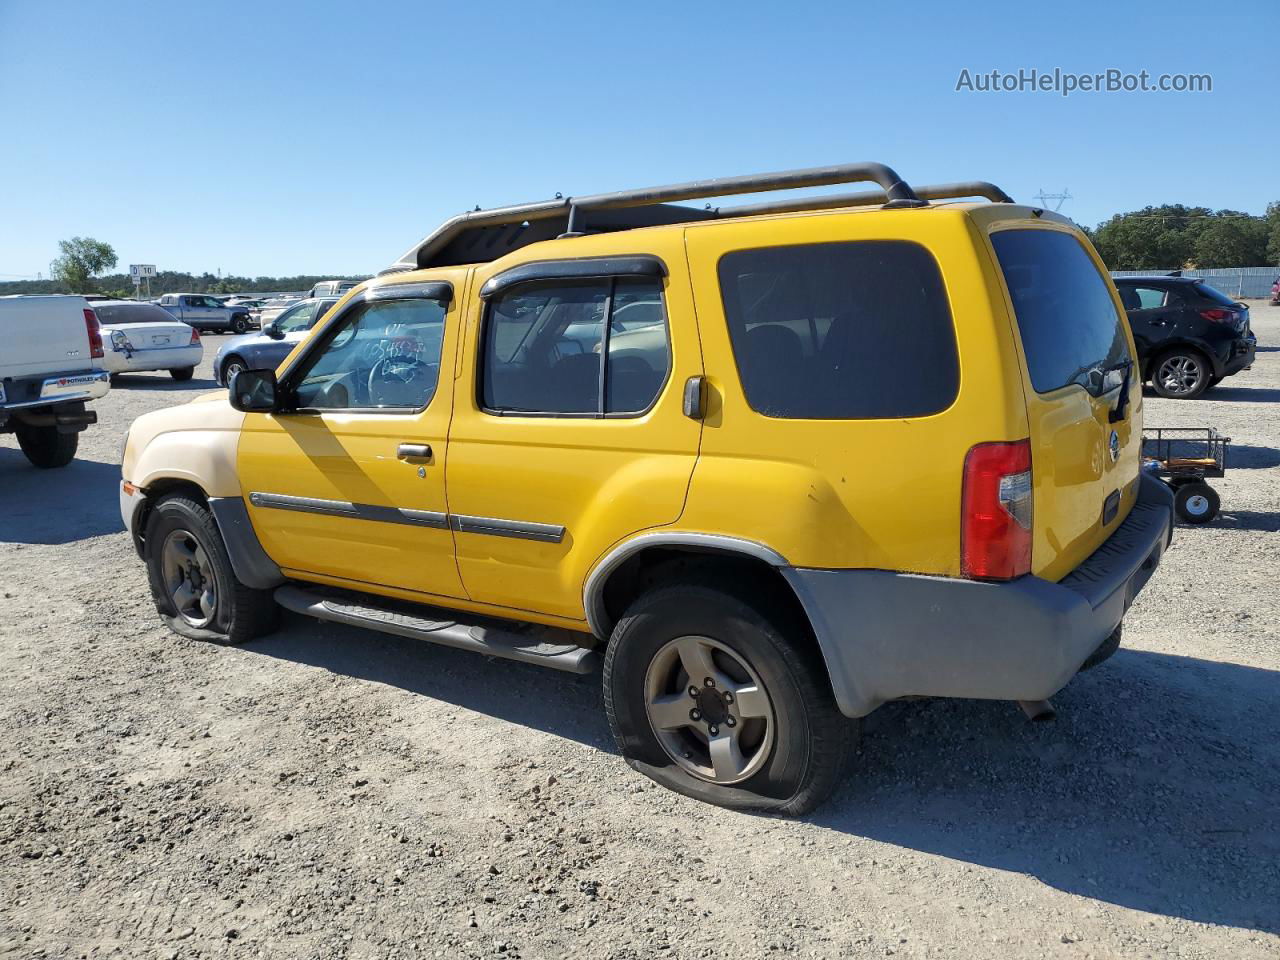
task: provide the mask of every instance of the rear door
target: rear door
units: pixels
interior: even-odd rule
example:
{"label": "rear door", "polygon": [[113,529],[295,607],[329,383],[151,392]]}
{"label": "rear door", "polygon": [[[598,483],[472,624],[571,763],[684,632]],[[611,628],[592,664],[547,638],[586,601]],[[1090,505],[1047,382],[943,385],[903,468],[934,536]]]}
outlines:
{"label": "rear door", "polygon": [[[1173,292],[1155,284],[1134,283],[1128,286],[1130,300],[1133,304],[1128,314],[1140,355],[1146,357],[1153,355],[1164,341],[1168,339],[1176,327],[1181,304]],[[1122,291],[1122,301],[1126,298]]]}
{"label": "rear door", "polygon": [[[484,266],[478,269],[469,315],[466,356],[458,382],[449,444],[448,493],[460,573],[471,600],[577,621],[585,619],[582,591],[587,572],[610,548],[633,533],[674,522],[680,515],[698,449],[702,423],[683,415],[682,396],[686,382],[703,371],[680,233],[667,231],[647,238],[641,251],[625,233],[592,239],[588,253],[581,240],[570,241],[574,259]],[[652,322],[643,341],[623,319],[643,315]]]}
{"label": "rear door", "polygon": [[1034,491],[1033,573],[1056,582],[1087,558],[1114,530],[1135,501],[1141,444],[1141,381],[1135,369],[1127,381],[1128,399],[1123,418],[1111,423],[1111,414],[1119,404],[1125,368],[1134,358],[1132,339],[1118,298],[1100,260],[1071,227],[1040,221],[996,220],[989,236],[1003,280],[1022,351],[1024,384],[1031,441]]}

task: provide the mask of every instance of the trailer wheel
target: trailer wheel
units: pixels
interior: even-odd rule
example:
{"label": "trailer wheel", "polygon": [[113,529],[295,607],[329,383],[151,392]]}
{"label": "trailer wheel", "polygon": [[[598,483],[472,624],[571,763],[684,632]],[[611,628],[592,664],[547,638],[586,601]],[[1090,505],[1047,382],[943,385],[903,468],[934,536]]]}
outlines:
{"label": "trailer wheel", "polygon": [[1179,516],[1188,523],[1201,524],[1209,522],[1215,518],[1220,508],[1220,497],[1208,484],[1201,481],[1179,484],[1175,491],[1175,508]]}

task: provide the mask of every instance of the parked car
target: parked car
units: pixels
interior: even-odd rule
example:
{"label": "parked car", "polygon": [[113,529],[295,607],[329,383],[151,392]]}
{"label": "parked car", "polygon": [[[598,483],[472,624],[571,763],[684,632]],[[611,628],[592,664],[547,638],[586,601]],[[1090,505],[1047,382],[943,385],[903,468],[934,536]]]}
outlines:
{"label": "parked car", "polygon": [[359,285],[360,281],[352,280],[338,280],[334,279],[315,283],[307,295],[308,298],[327,297],[339,297]]}
{"label": "parked car", "polygon": [[266,324],[261,332],[230,339],[221,346],[213,362],[214,379],[221,385],[228,385],[235,374],[244,369],[275,369],[304,337],[307,333],[338,301],[337,296],[300,301]]}
{"label": "parked car", "polygon": [[0,433],[14,433],[26,458],[37,468],[65,467],[75,456],[80,432],[97,421],[96,412],[86,409],[86,402],[103,397],[109,391],[109,375],[103,368],[104,350],[99,321],[86,299],[78,296],[0,296]]}
{"label": "parked car", "polygon": [[104,301],[96,304],[95,309],[102,326],[102,334],[105,348],[104,367],[112,374],[165,370],[177,381],[189,381],[202,359],[203,349],[198,331],[186,323],[176,319],[168,311],[154,304],[129,301]]}
{"label": "parked car", "polygon": [[[1101,260],[1071,221],[978,183],[913,188],[880,163],[708,181],[470,213],[451,220],[331,311],[278,370],[243,370],[228,394],[136,419],[123,454],[121,503],[163,621],[183,636],[238,642],[273,629],[279,609],[578,673],[602,669],[604,704],[621,756],[654,781],[707,802],[796,814],[814,808],[838,781],[857,719],[896,697],[939,696],[1018,700],[1031,718],[1049,716],[1048,696],[1117,649],[1125,610],[1159,564],[1172,534],[1172,496],[1160,481],[1140,475],[1141,397],[1129,327]],[[869,180],[883,191],[708,210],[653,202]],[[645,317],[619,356],[612,337],[622,303]],[[930,204],[924,200],[978,195],[1001,202]]]}
{"label": "parked car", "polygon": [[163,295],[157,303],[169,313],[201,332],[220,332],[231,331],[239,334],[248,331],[254,323],[247,308],[226,306],[211,295],[178,293]]}
{"label": "parked car", "polygon": [[1181,399],[1194,399],[1225,378],[1253,365],[1257,339],[1251,332],[1248,306],[1237,302],[1200,279],[1177,276],[1120,277],[1114,280],[1132,329],[1143,376],[1160,396]]}
{"label": "parked car", "polygon": [[259,323],[264,326],[275,320],[285,311],[300,301],[303,297],[293,296],[276,297],[264,303],[259,312]]}

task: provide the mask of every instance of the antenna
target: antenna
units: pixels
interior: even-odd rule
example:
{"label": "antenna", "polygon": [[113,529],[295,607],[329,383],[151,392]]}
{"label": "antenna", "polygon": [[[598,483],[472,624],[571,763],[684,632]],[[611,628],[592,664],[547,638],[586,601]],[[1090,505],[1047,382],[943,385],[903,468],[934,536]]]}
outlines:
{"label": "antenna", "polygon": [[1040,201],[1042,207],[1048,208],[1050,200],[1055,202],[1051,209],[1055,212],[1059,212],[1064,202],[1068,200],[1074,199],[1065,186],[1061,193],[1045,193],[1042,188],[1039,193],[1035,195],[1033,199]]}

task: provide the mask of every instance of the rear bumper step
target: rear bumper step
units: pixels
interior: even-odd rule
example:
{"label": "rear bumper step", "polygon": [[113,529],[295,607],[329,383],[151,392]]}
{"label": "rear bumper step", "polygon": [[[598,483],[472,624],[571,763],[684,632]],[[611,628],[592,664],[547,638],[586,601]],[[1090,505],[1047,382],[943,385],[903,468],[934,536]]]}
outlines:
{"label": "rear bumper step", "polygon": [[274,599],[288,610],[323,620],[387,633],[578,674],[588,674],[598,670],[601,655],[574,642],[575,632],[555,628],[522,624],[342,591],[288,584],[275,590]]}

